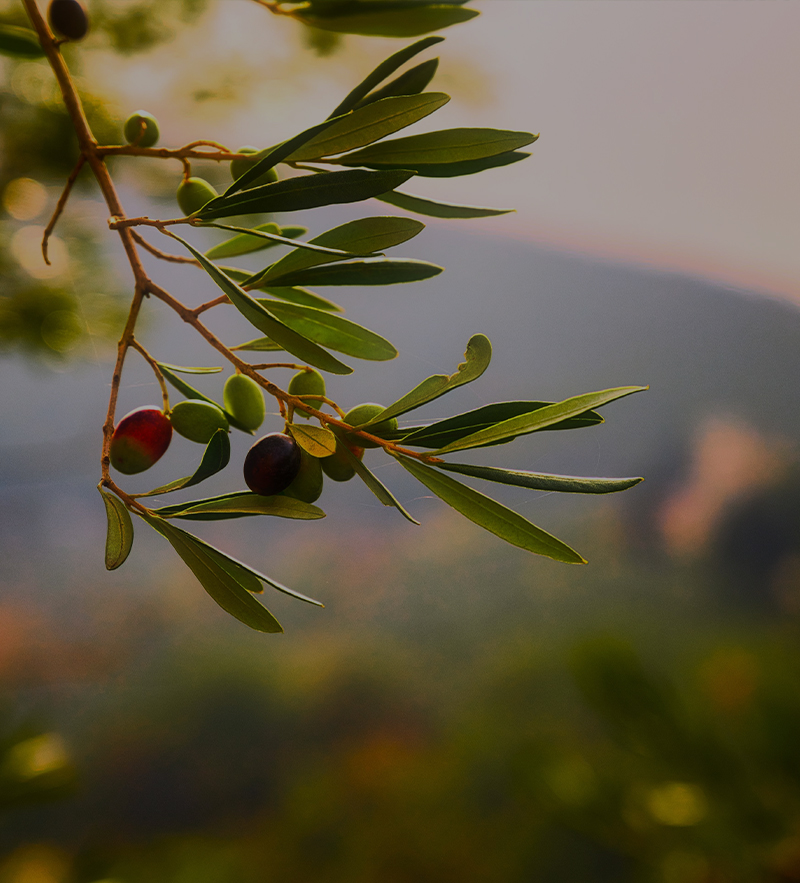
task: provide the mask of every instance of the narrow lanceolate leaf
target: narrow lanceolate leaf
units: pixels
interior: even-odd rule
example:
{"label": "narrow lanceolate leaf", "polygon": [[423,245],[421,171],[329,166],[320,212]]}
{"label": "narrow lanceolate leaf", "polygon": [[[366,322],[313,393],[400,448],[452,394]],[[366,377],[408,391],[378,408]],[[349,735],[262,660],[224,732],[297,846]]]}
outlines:
{"label": "narrow lanceolate leaf", "polygon": [[362,107],[384,98],[399,95],[414,95],[423,92],[435,75],[439,62],[439,58],[433,58],[410,69],[381,88],[369,94],[358,103],[356,107]]}
{"label": "narrow lanceolate leaf", "polygon": [[432,36],[423,39],[398,51],[382,62],[360,83],[349,93],[331,114],[329,118],[334,118],[355,108],[361,100],[387,78],[413,57],[431,46],[443,41],[444,37]]}
{"label": "narrow lanceolate leaf", "polygon": [[209,367],[201,366],[180,366],[167,363],[159,363],[161,367],[165,367],[171,371],[186,374],[214,374],[222,372],[222,367],[216,366]]}
{"label": "narrow lanceolate leaf", "polygon": [[401,415],[421,406],[460,386],[477,379],[487,368],[491,359],[491,343],[485,335],[477,334],[469,340],[465,353],[465,361],[459,365],[457,371],[451,375],[433,375],[429,377],[405,395],[379,413],[366,427],[372,424]]}
{"label": "narrow lanceolate leaf", "polygon": [[386,487],[364,464],[361,459],[352,454],[346,445],[341,448],[343,454],[351,464],[356,473],[383,505],[396,508],[407,520],[414,524],[419,524]]}
{"label": "narrow lanceolate leaf", "polygon": [[277,344],[268,337],[262,337],[229,348],[233,351],[273,352],[278,351],[282,351],[282,347]]}
{"label": "narrow lanceolate leaf", "polygon": [[337,121],[297,150],[289,157],[289,161],[309,161],[346,152],[367,145],[409,126],[439,109],[451,99],[449,95],[434,92],[421,95],[406,95],[387,97],[352,111]]}
{"label": "narrow lanceolate leaf", "polygon": [[214,434],[207,445],[200,463],[196,471],[191,475],[174,481],[141,495],[146,497],[163,494],[197,485],[225,468],[229,464],[231,448],[228,433],[222,429],[218,429]]}
{"label": "narrow lanceolate leaf", "polygon": [[286,179],[212,200],[203,207],[196,217],[203,221],[243,214],[288,212],[315,208],[327,205],[357,202],[388,192],[405,183],[415,172],[405,170],[371,171],[364,169],[354,169],[320,174],[311,174]]}
{"label": "narrow lanceolate leaf", "polygon": [[351,165],[369,165],[374,164],[400,166],[411,168],[420,164],[445,164],[479,160],[514,151],[537,140],[538,135],[526,132],[519,132],[486,128],[455,128],[446,130],[434,131],[381,142],[348,154],[341,158],[341,163]]}
{"label": "narrow lanceolate leaf", "polygon": [[219,260],[251,253],[280,245],[285,243],[255,235],[256,231],[274,234],[286,239],[293,240],[307,232],[307,228],[301,226],[293,225],[282,227],[273,223],[266,223],[253,228],[252,232],[242,233],[216,245],[204,253],[210,260]]}
{"label": "narrow lanceolate leaf", "polygon": [[632,386],[612,389],[580,395],[539,409],[534,412],[505,420],[493,426],[480,430],[448,444],[438,449],[437,454],[466,449],[501,441],[512,436],[516,436],[540,430],[633,393],[645,390],[647,388]]}
{"label": "narrow lanceolate leaf", "polygon": [[45,53],[40,44],[37,35],[33,30],[6,24],[0,24],[0,55],[28,59],[44,57]]}
{"label": "narrow lanceolate leaf", "polygon": [[[381,216],[354,220],[327,231],[311,240],[309,244],[343,252],[345,258],[379,252],[407,241],[423,230],[425,225],[413,219],[388,216]],[[342,256],[318,254],[296,248],[260,273],[253,275],[245,284],[252,288],[306,268],[343,259]]]}
{"label": "narrow lanceolate leaf", "polygon": [[251,324],[284,348],[307,364],[335,374],[346,374],[353,373],[351,369],[316,344],[294,331],[279,320],[201,253],[187,242],[174,234],[169,235],[183,244],[198,261],[219,287],[226,293],[233,304]]}
{"label": "narrow lanceolate leaf", "polygon": [[555,537],[539,528],[517,513],[485,495],[441,473],[437,470],[411,458],[398,456],[401,465],[433,493],[457,511],[476,524],[511,544],[543,556],[567,563],[587,563],[577,552]]}
{"label": "narrow lanceolate leaf", "polygon": [[[298,424],[289,424],[288,431],[300,447],[316,458],[322,458],[332,455],[336,450],[336,437],[331,430],[318,426],[305,426]],[[319,403],[311,402],[311,407],[318,407]]]}
{"label": "narrow lanceolate leaf", "polygon": [[494,216],[516,211],[514,209],[497,209],[439,202],[397,191],[393,191],[375,198],[381,201],[393,206],[430,217],[466,219]]}
{"label": "narrow lanceolate leaf", "polygon": [[[247,491],[242,491],[217,497],[185,502],[165,507],[155,510],[161,518],[187,518],[197,520],[218,520],[209,518],[213,515],[236,516],[266,515],[301,520],[313,520],[325,517],[325,513],[317,507],[296,499],[280,495],[263,496]],[[196,516],[205,516],[200,519]]]}
{"label": "narrow lanceolate leaf", "polygon": [[404,283],[424,280],[440,274],[444,269],[434,264],[419,260],[395,258],[368,258],[362,260],[350,261],[307,268],[287,274],[272,280],[271,284],[278,284],[284,286],[311,285],[380,285]]}
{"label": "narrow lanceolate leaf", "polygon": [[[553,404],[552,402],[525,401],[510,401],[493,403],[420,427],[409,427],[396,433],[396,438],[401,439],[404,445],[432,448],[440,448],[450,443],[514,417],[531,414]],[[604,422],[602,416],[594,411],[587,411],[579,415],[554,424],[543,426],[542,430],[561,430],[583,428]],[[490,444],[503,443],[513,440],[512,436]]]}
{"label": "narrow lanceolate leaf", "polygon": [[356,323],[334,313],[303,306],[259,299],[275,316],[287,325],[311,340],[323,346],[356,358],[375,361],[391,360],[397,356],[397,350],[388,340]]}
{"label": "narrow lanceolate leaf", "polygon": [[166,380],[187,398],[206,402],[214,405],[222,410],[225,414],[230,424],[241,431],[253,434],[253,431],[249,429],[237,421],[235,417],[220,404],[193,387],[176,374],[173,367],[165,363],[157,362],[158,367]]}
{"label": "narrow lanceolate leaf", "polygon": [[228,613],[254,630],[269,633],[278,633],[284,631],[277,619],[255,599],[247,585],[243,585],[238,573],[234,568],[224,566],[219,556],[228,557],[214,548],[216,555],[210,554],[210,547],[192,535],[155,516],[143,516],[152,527],[166,538],[193,573],[206,591],[218,605]]}
{"label": "narrow lanceolate leaf", "polygon": [[[449,163],[410,163],[403,166],[412,170],[420,177],[454,177],[475,174],[492,168],[496,168],[515,163],[529,157],[530,153],[522,151],[509,151],[498,155],[472,160],[467,160]],[[365,165],[376,170],[383,169],[395,169],[395,165],[387,165],[367,163],[357,163]],[[347,165],[351,164],[344,161],[340,164]]]}
{"label": "narrow lanceolate leaf", "polygon": [[310,251],[316,256],[323,255],[323,260],[338,259],[356,256],[369,256],[375,253],[371,250],[355,252],[350,251],[344,252],[338,249],[327,247],[310,242],[295,242],[287,237],[263,231],[259,231],[255,228],[249,228],[210,222],[205,222],[203,226],[214,227],[236,232],[279,245],[289,245],[302,252]]}
{"label": "narrow lanceolate leaf", "polygon": [[[326,7],[316,4],[309,9],[294,14],[295,18],[312,27],[344,33],[371,36],[400,37],[411,37],[440,30],[478,16],[478,11],[448,4],[435,4],[425,5],[394,2],[359,3],[354,14],[319,14],[326,11]],[[335,9],[338,4],[329,4]]]}
{"label": "narrow lanceolate leaf", "polygon": [[623,491],[643,481],[642,477],[618,478],[581,477],[557,475],[519,470],[510,470],[494,467],[479,466],[446,462],[435,463],[437,468],[499,483],[523,487],[540,491],[593,494],[604,494]]}
{"label": "narrow lanceolate leaf", "polygon": [[[287,287],[267,285],[256,285],[255,288],[268,294],[272,297],[290,302],[336,312],[345,312],[341,306],[314,293],[305,289],[297,287]],[[246,271],[229,267],[220,267],[224,272],[236,282],[242,285],[255,274]]]}
{"label": "narrow lanceolate leaf", "polygon": [[105,506],[107,518],[107,535],[105,549],[105,565],[107,570],[113,570],[121,566],[127,558],[132,546],[134,535],[132,520],[125,504],[115,495],[101,489],[100,490]]}

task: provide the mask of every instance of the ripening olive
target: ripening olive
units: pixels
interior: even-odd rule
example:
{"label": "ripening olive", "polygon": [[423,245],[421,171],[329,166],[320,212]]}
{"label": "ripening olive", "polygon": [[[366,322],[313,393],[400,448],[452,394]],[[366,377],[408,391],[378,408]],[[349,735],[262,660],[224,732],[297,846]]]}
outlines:
{"label": "ripening olive", "polygon": [[223,391],[223,402],[226,410],[246,429],[250,431],[258,429],[264,421],[266,407],[264,397],[260,386],[252,379],[245,375],[236,373],[230,376],[225,383]]}
{"label": "ripening olive", "polygon": [[277,494],[285,490],[297,477],[301,463],[301,449],[293,438],[285,434],[275,432],[262,437],[251,447],[246,456],[243,469],[245,482],[254,493],[266,496]]}
{"label": "ripening olive", "polygon": [[320,460],[323,473],[333,480],[340,482],[349,481],[355,474],[355,470],[345,452],[346,447],[357,459],[363,459],[364,448],[347,444],[338,438],[335,453]]}
{"label": "ripening olive", "polygon": [[[253,164],[253,160],[243,158],[245,157],[260,153],[259,149],[251,146],[241,147],[236,153],[244,155],[241,159],[235,159],[230,162],[230,170],[232,178],[235,180],[242,176]],[[247,185],[249,187],[253,187],[276,182],[278,178],[277,170],[273,167]]]}
{"label": "ripening olive", "polygon": [[[374,403],[364,403],[356,406],[346,413],[343,421],[357,428],[367,423],[384,410],[384,406]],[[397,419],[393,417],[365,428],[367,432],[380,437],[397,429]],[[345,436],[346,440],[351,444],[372,448],[378,448],[378,444],[357,435],[350,434]]]}
{"label": "ripening olive", "polygon": [[88,16],[83,4],[75,0],[52,0],[48,9],[48,21],[53,31],[71,40],[79,40],[86,36],[88,29]]}
{"label": "ripening olive", "polygon": [[171,441],[173,429],[169,420],[159,408],[145,406],[131,411],[120,420],[114,431],[110,446],[110,460],[115,469],[124,474],[135,474],[150,468],[166,451]]}
{"label": "ripening olive", "polygon": [[178,204],[186,216],[192,215],[200,210],[205,204],[218,195],[213,186],[204,179],[197,177],[191,177],[182,181],[178,188],[176,193]]}
{"label": "ripening olive", "polygon": [[124,125],[124,136],[127,142],[142,147],[150,147],[156,144],[160,134],[157,119],[144,110],[138,110],[128,117]]}
{"label": "ripening olive", "polygon": [[[314,369],[307,371],[303,370],[294,375],[290,380],[287,391],[292,395],[298,396],[311,395],[324,396],[326,391],[326,386],[324,377]],[[312,407],[318,410],[322,403],[318,400],[314,399],[310,399],[306,402]],[[303,418],[310,419],[306,413],[298,410],[296,413]]]}
{"label": "ripening olive", "polygon": [[290,496],[307,503],[313,503],[320,497],[323,487],[323,477],[321,461],[301,448],[301,462],[298,474],[289,486],[283,491],[284,495]]}
{"label": "ripening olive", "polygon": [[207,444],[218,429],[228,430],[229,426],[227,418],[221,409],[214,404],[200,400],[186,400],[178,403],[170,410],[169,419],[176,432],[187,439],[198,443]]}

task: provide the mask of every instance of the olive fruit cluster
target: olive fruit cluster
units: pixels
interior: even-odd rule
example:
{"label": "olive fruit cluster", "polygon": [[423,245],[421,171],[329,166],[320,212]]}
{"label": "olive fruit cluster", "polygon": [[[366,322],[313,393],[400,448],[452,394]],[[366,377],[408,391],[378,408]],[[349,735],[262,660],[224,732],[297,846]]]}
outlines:
{"label": "olive fruit cluster", "polygon": [[51,0],[48,9],[48,19],[51,29],[62,37],[77,41],[86,36],[89,25],[87,12],[83,4],[77,0]]}

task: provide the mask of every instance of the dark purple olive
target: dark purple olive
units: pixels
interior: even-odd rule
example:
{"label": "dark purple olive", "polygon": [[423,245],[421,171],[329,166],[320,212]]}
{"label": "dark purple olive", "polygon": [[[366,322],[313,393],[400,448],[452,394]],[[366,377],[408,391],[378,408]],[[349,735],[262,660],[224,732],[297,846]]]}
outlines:
{"label": "dark purple olive", "polygon": [[297,477],[301,464],[301,449],[291,437],[285,434],[276,432],[267,435],[258,440],[250,449],[245,458],[243,471],[246,484],[254,493],[266,496],[277,494],[286,489]]}
{"label": "dark purple olive", "polygon": [[83,4],[76,0],[52,0],[48,9],[48,19],[52,30],[58,34],[71,40],[81,40],[88,33],[88,16]]}

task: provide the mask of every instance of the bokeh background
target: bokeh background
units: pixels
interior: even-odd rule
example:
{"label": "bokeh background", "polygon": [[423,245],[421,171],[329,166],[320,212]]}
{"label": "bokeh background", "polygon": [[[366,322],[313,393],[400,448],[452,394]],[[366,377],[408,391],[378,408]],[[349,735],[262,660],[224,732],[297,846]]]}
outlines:
{"label": "bokeh background", "polygon": [[[45,63],[2,60],[0,85],[0,410],[0,882],[5,883],[305,883],[313,881],[652,881],[656,883],[785,883],[800,879],[800,477],[798,461],[800,339],[797,163],[800,7],[787,3],[565,3],[483,0],[479,19],[446,30],[435,87],[454,96],[435,126],[483,125],[542,132],[529,161],[468,178],[415,181],[414,192],[456,202],[516,207],[517,213],[484,221],[436,222],[399,253],[443,264],[447,272],[423,284],[335,293],[356,319],[393,340],[401,357],[331,381],[332,396],[344,404],[395,399],[430,373],[453,371],[471,334],[482,331],[494,342],[494,363],[481,380],[428,407],[426,418],[512,398],[551,400],[623,384],[650,384],[650,390],[605,408],[606,424],[583,432],[536,434],[496,451],[495,464],[568,474],[645,476],[644,483],[619,496],[593,498],[493,489],[494,495],[580,550],[590,564],[575,568],[534,557],[478,530],[376,455],[369,464],[423,524],[411,526],[353,482],[325,488],[325,520],[303,524],[251,519],[207,525],[202,536],[326,605],[322,611],[281,596],[265,599],[287,630],[281,637],[255,634],[223,615],[161,539],[141,529],[126,567],[109,575],[103,567],[104,511],[95,489],[114,338],[130,293],[130,276],[89,181],[77,188],[51,246],[52,268],[40,263],[39,236],[75,158],[69,129]],[[159,117],[164,145],[205,138],[264,147],[318,121],[400,41],[313,32],[245,0],[91,1],[94,31],[82,45],[65,48],[101,140],[117,144],[126,115],[142,107]],[[180,164],[119,158],[113,168],[127,213],[172,217]],[[182,325],[151,304],[140,336],[167,362],[200,365],[207,355]],[[212,296],[198,273],[147,259],[155,279],[191,304]],[[159,400],[152,374],[131,358],[122,385],[121,412]],[[178,438],[137,490],[184,474],[197,449]],[[386,209],[378,204],[310,212],[300,218],[313,232]],[[198,163],[197,172],[222,185],[228,169]],[[224,314],[215,327],[230,336],[248,332]],[[22,23],[21,8],[6,2],[1,20]],[[229,489],[231,465],[208,489]],[[203,388],[218,397],[221,380],[211,377]],[[248,441],[234,438],[235,463]]]}

